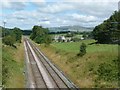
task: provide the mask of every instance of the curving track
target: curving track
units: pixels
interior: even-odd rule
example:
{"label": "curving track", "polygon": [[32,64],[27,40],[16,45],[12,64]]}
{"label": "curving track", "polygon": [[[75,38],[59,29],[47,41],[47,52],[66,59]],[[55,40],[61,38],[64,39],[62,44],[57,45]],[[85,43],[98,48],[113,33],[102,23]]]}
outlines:
{"label": "curving track", "polygon": [[64,89],[62,88],[69,89],[77,89],[75,85],[67,78],[65,76],[55,65],[51,63],[47,57],[28,39],[26,37],[24,40],[25,51],[26,61],[25,59],[26,65],[26,70],[27,84],[27,88],[43,88],[50,89],[48,88],[57,89]]}

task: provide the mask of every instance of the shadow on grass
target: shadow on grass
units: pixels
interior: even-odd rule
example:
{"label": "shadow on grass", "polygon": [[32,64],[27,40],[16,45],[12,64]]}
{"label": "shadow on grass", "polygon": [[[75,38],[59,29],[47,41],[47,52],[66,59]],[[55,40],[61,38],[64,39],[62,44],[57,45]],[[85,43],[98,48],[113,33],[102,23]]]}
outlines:
{"label": "shadow on grass", "polygon": [[90,43],[87,45],[99,44],[116,44],[120,45],[120,40],[118,41],[119,40],[112,42],[96,42]]}
{"label": "shadow on grass", "polygon": [[17,46],[13,45],[11,46],[14,47],[16,50],[17,48]]}
{"label": "shadow on grass", "polygon": [[99,44],[101,43],[98,42],[92,42],[94,43],[90,43],[87,45]]}

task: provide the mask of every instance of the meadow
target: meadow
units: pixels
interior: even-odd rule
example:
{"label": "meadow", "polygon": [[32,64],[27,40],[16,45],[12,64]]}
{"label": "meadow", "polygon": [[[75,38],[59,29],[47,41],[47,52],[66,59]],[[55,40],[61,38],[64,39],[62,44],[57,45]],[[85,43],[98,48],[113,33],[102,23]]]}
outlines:
{"label": "meadow", "polygon": [[[103,88],[110,87],[118,87],[118,71],[119,73],[118,66],[118,45],[106,44],[90,44],[95,42],[95,40],[83,40],[83,41],[77,42],[73,42],[57,43],[53,43],[49,46],[46,47],[45,45],[38,45],[40,48],[52,62],[56,64],[78,87],[84,88],[99,87]],[[82,42],[84,42],[87,46],[87,52],[83,57],[79,57],[78,58],[77,53],[79,53],[80,46]]]}
{"label": "meadow", "polygon": [[51,45],[57,49],[62,50],[67,52],[71,52],[78,53],[79,51],[79,50],[81,43],[85,43],[87,46],[87,53],[102,52],[116,52],[118,49],[118,45],[106,44],[95,44],[89,45],[92,43],[97,42],[94,40],[82,40],[79,42],[73,42],[59,43],[52,43]]}

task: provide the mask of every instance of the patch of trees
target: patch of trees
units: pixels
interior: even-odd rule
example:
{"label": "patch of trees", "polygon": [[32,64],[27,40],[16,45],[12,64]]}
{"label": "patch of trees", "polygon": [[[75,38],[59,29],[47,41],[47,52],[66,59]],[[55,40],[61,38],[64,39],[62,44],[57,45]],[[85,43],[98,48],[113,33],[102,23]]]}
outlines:
{"label": "patch of trees", "polygon": [[95,27],[92,33],[94,38],[94,39],[98,41],[98,43],[120,43],[120,11],[117,12],[116,10],[113,14],[114,15],[111,15],[109,19],[106,20],[101,24]]}
{"label": "patch of trees", "polygon": [[47,45],[49,45],[50,44],[52,40],[49,34],[49,30],[46,28],[41,27],[43,26],[34,26],[32,30],[32,32],[30,36],[30,38],[36,42],[36,43],[40,44],[45,43]]}
{"label": "patch of trees", "polygon": [[33,32],[31,30],[22,30],[23,35],[29,35]]}
{"label": "patch of trees", "polygon": [[14,45],[16,42],[21,43],[22,36],[22,32],[19,28],[15,27],[16,28],[10,29],[3,28],[2,31],[2,39],[3,43],[7,45],[14,46]]}
{"label": "patch of trees", "polygon": [[83,38],[86,39],[93,39],[93,36],[92,31],[85,31],[81,32],[76,32],[76,34],[84,35],[83,36]]}

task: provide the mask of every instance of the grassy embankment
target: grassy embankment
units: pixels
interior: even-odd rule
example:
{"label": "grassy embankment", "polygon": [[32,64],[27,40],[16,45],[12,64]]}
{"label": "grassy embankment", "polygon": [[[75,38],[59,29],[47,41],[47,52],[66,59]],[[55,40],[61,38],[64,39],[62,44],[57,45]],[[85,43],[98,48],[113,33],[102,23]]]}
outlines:
{"label": "grassy embankment", "polygon": [[2,85],[2,41],[0,37],[0,85]]}
{"label": "grassy embankment", "polygon": [[3,69],[2,67],[3,71],[2,69],[3,73],[2,71],[3,75],[2,77],[4,85],[4,86],[8,88],[24,88],[25,85],[23,72],[24,68],[24,50],[23,43],[18,43],[16,44],[17,48],[12,47],[4,45],[2,45],[2,55]]}
{"label": "grassy embankment", "polygon": [[[115,63],[119,60],[117,59],[118,55],[118,45],[99,44],[94,44],[90,45],[88,44],[95,42],[94,40],[85,40],[80,42],[62,43],[52,43],[50,46],[46,47],[43,45],[39,45],[41,49],[52,61],[54,63],[73,81],[76,85],[82,88],[97,87],[118,87],[118,82],[116,78],[116,77],[118,70],[117,63]],[[82,57],[79,57],[75,55],[79,52],[79,50],[80,44],[83,42],[87,44],[87,54]]]}

